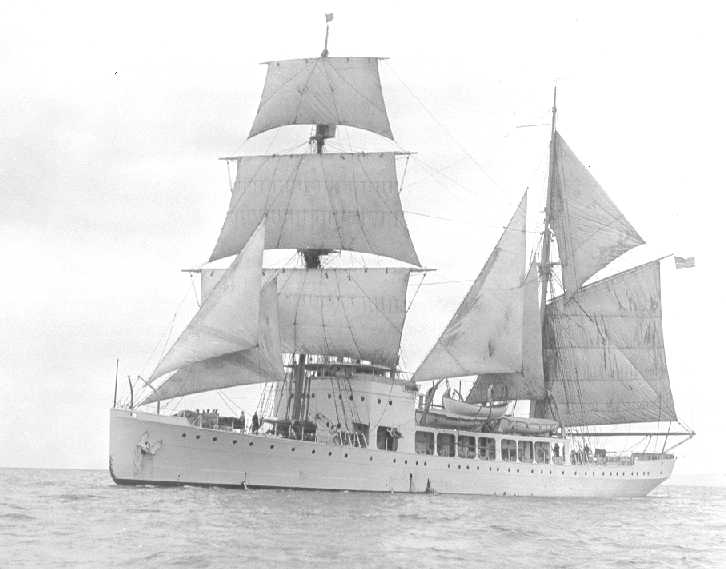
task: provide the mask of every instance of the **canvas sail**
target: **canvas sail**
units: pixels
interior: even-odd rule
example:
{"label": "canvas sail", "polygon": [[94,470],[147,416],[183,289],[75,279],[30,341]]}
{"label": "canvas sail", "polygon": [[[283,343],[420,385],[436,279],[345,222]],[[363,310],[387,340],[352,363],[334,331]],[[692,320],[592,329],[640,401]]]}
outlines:
{"label": "canvas sail", "polygon": [[562,266],[563,285],[567,296],[571,295],[589,278],[612,261],[632,248],[645,243],[607,195],[589,171],[578,159],[559,134],[555,132],[553,181],[551,191],[551,218]]}
{"label": "canvas sail", "polygon": [[539,281],[537,264],[533,262],[521,287],[523,307],[523,318],[521,330],[522,338],[522,351],[521,370],[509,373],[485,373],[478,376],[466,400],[470,403],[482,403],[488,400],[502,401],[507,400],[540,399],[544,397],[544,372],[543,374],[541,323],[539,301]]}
{"label": "canvas sail", "polygon": [[454,377],[488,373],[515,373],[522,370],[522,339],[523,307],[521,286],[526,259],[525,227],[526,223],[526,193],[474,283],[449,323],[432,349],[413,375],[413,381],[423,381],[445,377]]}
{"label": "canvas sail", "polygon": [[149,396],[142,404],[223,388],[272,381],[282,381],[284,377],[280,345],[277,294],[277,282],[273,279],[263,287],[260,297],[260,309],[258,345],[253,348],[219,356],[185,366],[175,373]]}
{"label": "canvas sail", "polygon": [[386,256],[419,266],[419,261],[409,234],[400,202],[394,152],[369,154],[365,153],[298,154],[292,155],[241,157],[237,159],[237,176],[226,218],[210,260],[214,261],[238,252],[262,219],[266,219],[266,249],[341,249]]}
{"label": "canvas sail", "polygon": [[322,57],[269,62],[266,80],[258,110],[249,135],[251,137],[270,129],[287,125],[345,125],[360,128],[393,139],[382,92],[378,68],[378,57]]}
{"label": "canvas sail", "polygon": [[677,420],[667,371],[661,321],[660,262],[654,261],[589,285],[573,295],[569,301],[561,296],[547,306],[545,314],[544,345],[544,362],[548,388],[551,394],[550,402],[537,404],[536,415],[558,419],[564,425],[594,425]]}
{"label": "canvas sail", "polygon": [[264,272],[277,275],[279,298],[279,314],[282,348],[284,352],[297,352],[348,357],[394,367],[398,361],[400,343],[406,311],[406,292],[410,270],[395,268],[379,269],[348,268],[344,269],[287,269]]}
{"label": "canvas sail", "polygon": [[225,274],[220,280],[203,303],[195,316],[160,362],[149,379],[154,379],[164,374],[190,364],[211,358],[255,347],[258,342],[260,292],[262,284],[262,260],[265,238],[264,224],[260,224]]}

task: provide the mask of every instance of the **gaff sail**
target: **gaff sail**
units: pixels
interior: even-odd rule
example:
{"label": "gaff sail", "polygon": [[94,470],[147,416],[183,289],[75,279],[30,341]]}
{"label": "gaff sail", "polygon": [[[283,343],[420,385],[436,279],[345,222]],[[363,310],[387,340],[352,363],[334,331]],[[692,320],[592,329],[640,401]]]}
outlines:
{"label": "gaff sail", "polygon": [[662,329],[659,261],[654,261],[591,284],[567,298],[561,295],[546,306],[544,332],[544,364],[550,398],[546,401],[537,402],[535,416],[556,418],[565,426],[594,425],[677,420],[666,363]]}

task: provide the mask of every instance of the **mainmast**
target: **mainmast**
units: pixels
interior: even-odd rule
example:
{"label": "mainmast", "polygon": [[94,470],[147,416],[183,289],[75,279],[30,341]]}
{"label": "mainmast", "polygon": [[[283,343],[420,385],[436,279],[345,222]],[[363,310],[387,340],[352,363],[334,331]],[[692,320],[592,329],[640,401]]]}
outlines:
{"label": "mainmast", "polygon": [[[551,274],[550,250],[552,238],[551,223],[552,219],[552,189],[554,182],[556,147],[556,96],[557,92],[555,84],[553,95],[549,165],[545,212],[544,228],[540,264],[541,289],[540,304],[540,322],[541,328],[542,352],[543,358],[546,351],[545,316],[548,289],[550,284]],[[550,383],[545,370],[544,383],[545,395],[544,400],[536,401],[532,416],[537,417],[544,417],[546,409],[551,406]]]}
{"label": "mainmast", "polygon": [[552,235],[551,229],[552,199],[552,187],[554,180],[555,156],[556,149],[555,145],[556,101],[556,96],[557,92],[554,86],[552,114],[550,148],[548,180],[545,211],[544,232],[543,237],[540,268],[540,274],[542,282],[540,309],[541,321],[543,329],[543,341],[544,339],[544,314],[551,275],[550,250]]}

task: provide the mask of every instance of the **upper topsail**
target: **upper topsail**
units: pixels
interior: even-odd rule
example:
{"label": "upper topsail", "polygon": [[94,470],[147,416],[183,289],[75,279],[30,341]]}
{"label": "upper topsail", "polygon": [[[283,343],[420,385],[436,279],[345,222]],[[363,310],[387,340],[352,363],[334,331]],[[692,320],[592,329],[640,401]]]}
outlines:
{"label": "upper topsail", "polygon": [[523,298],[521,288],[526,256],[525,227],[526,220],[526,193],[479,275],[436,344],[413,375],[415,382],[439,378],[489,373],[513,373],[522,371],[522,353]]}
{"label": "upper topsail", "polygon": [[266,248],[325,249],[343,249],[392,257],[418,266],[419,261],[408,231],[399,195],[394,153],[353,153],[303,154],[241,157],[237,159],[238,172],[226,218],[210,261],[234,254],[242,247],[262,219],[266,219]]}
{"label": "upper topsail", "polygon": [[563,285],[568,298],[589,278],[619,256],[636,246],[645,243],[610,199],[587,169],[578,159],[559,134],[554,132],[554,167],[551,191],[552,225],[557,241],[559,255],[562,266]]}
{"label": "upper topsail", "polygon": [[322,57],[269,62],[267,75],[258,111],[249,135],[251,137],[268,130],[287,125],[345,125],[364,129],[393,139],[383,97],[378,69],[378,57]]}
{"label": "upper topsail", "polygon": [[228,270],[203,303],[197,313],[172,347],[161,360],[149,379],[153,379],[184,366],[211,358],[258,346],[258,320],[260,308],[260,296],[262,281],[262,260],[265,238],[264,224],[260,224]]}

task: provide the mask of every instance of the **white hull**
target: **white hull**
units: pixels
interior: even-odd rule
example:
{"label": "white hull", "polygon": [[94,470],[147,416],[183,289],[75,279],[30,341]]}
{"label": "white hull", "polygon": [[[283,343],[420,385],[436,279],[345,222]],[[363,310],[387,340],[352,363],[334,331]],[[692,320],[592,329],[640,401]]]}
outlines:
{"label": "white hull", "polygon": [[672,458],[638,461],[631,464],[539,464],[438,456],[325,444],[261,435],[252,435],[193,427],[182,418],[168,417],[112,408],[110,419],[110,473],[118,484],[191,485],[214,485],[244,488],[284,488],[392,492],[425,492],[427,488],[439,493],[533,496],[605,497],[644,496],[669,477],[675,464]]}

